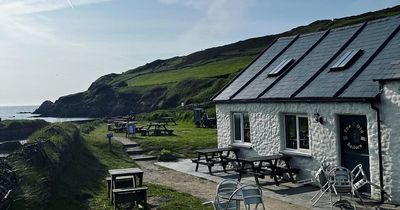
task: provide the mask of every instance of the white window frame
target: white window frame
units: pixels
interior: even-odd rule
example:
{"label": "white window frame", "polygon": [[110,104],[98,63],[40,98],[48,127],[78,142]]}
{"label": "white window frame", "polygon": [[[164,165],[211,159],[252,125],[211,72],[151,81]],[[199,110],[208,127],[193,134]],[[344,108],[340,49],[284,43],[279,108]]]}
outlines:
{"label": "white window frame", "polygon": [[[250,144],[251,141],[250,139],[250,142],[246,142],[244,141],[245,137],[244,118],[244,113],[246,112],[232,112],[231,116],[232,116],[231,124],[232,126],[232,141],[233,143],[246,144]],[[240,138],[242,139],[235,139],[236,135],[235,118],[236,115],[239,115],[240,117],[240,127],[241,133]]]}
{"label": "white window frame", "polygon": [[[293,114],[287,113],[283,115],[283,129],[284,133],[283,137],[283,147],[284,151],[286,151],[302,153],[308,154],[311,153],[310,138],[310,127],[309,118],[307,115],[303,114]],[[287,130],[286,123],[286,116],[290,116],[289,115],[295,116],[296,118],[296,137],[297,149],[292,148],[288,148],[286,147],[287,141],[287,135],[286,128]],[[307,119],[308,129],[308,134],[309,138],[308,140],[309,145],[309,149],[300,148],[300,133],[299,122],[299,118],[305,118]]]}

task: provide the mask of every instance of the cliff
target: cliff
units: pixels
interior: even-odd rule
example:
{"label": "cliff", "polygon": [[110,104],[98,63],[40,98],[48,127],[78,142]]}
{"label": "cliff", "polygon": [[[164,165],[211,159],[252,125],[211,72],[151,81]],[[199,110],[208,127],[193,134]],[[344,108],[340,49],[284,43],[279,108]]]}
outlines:
{"label": "cliff", "polygon": [[182,103],[194,105],[208,103],[210,97],[223,87],[233,77],[250,63],[253,58],[278,37],[318,31],[350,25],[384,17],[400,14],[400,6],[349,17],[331,20],[318,20],[306,26],[301,26],[280,34],[264,36],[250,39],[223,46],[208,49],[190,54],[186,56],[176,57],[164,60],[157,60],[121,74],[109,74],[101,77],[92,84],[87,91],[62,97],[54,102],[46,101],[33,113],[45,116],[66,117],[98,117],[124,115],[133,110],[137,113],[177,107]]}

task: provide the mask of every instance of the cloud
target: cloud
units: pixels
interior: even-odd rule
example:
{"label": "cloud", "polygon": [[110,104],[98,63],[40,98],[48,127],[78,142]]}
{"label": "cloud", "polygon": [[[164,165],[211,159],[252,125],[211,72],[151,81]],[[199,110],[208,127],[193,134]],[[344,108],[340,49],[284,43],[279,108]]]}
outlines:
{"label": "cloud", "polygon": [[83,5],[103,2],[109,0],[0,0],[0,31],[12,38],[16,38],[24,42],[28,42],[32,40],[41,41],[55,41],[56,36],[49,24],[50,20],[43,17],[40,13],[59,10],[63,9],[72,8]]}
{"label": "cloud", "polygon": [[71,8],[74,8],[74,5],[71,0],[67,0]]}
{"label": "cloud", "polygon": [[[208,47],[215,45],[225,44],[234,40],[230,40],[234,33],[241,30],[245,24],[245,15],[248,10],[249,5],[251,5],[252,1],[246,0],[241,1],[221,0],[215,0],[211,1],[208,1],[208,5],[202,5],[202,10],[204,15],[197,23],[193,24],[192,28],[181,35],[178,39],[184,42],[189,43],[196,43],[200,41],[204,45]],[[194,6],[192,4],[191,8],[196,8],[200,5]]]}
{"label": "cloud", "polygon": [[194,9],[203,10],[207,8],[214,0],[159,0],[160,3],[170,5],[177,4],[182,5],[189,8]]}

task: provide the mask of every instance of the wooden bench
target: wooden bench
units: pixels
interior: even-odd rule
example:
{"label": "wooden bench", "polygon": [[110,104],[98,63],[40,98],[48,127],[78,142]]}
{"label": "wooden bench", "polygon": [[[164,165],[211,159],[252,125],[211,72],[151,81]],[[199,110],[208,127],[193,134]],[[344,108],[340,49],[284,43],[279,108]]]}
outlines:
{"label": "wooden bench", "polygon": [[174,130],[170,129],[166,129],[165,131],[164,129],[164,133],[167,135],[172,135]]}
{"label": "wooden bench", "polygon": [[231,160],[229,158],[228,160],[230,152],[234,152],[236,157],[237,157],[237,149],[235,148],[227,147],[225,148],[213,148],[196,150],[197,156],[197,158],[192,160],[193,163],[196,163],[196,167],[195,171],[197,172],[200,164],[208,166],[208,169],[211,176],[212,174],[212,170],[211,170],[214,165],[220,163],[222,166],[225,173],[227,173],[226,168],[226,167]]}
{"label": "wooden bench", "polygon": [[287,168],[277,167],[275,170],[275,174],[279,175],[280,176],[281,176],[286,173],[299,174],[300,170],[300,169],[295,168],[285,169]]}
{"label": "wooden bench", "polygon": [[119,204],[125,203],[136,204],[140,204],[143,208],[143,209],[147,210],[147,192],[148,188],[146,187],[139,187],[137,188],[127,188],[115,189],[111,192],[113,192],[113,196],[114,210],[116,210],[117,209]]}
{"label": "wooden bench", "polygon": [[226,165],[230,162],[225,159],[221,160],[220,159],[216,159],[217,157],[212,158],[214,159],[210,159],[207,161],[208,160],[201,158],[203,159],[197,160],[199,159],[192,159],[192,163],[196,163],[196,172],[198,169],[198,164],[204,165],[208,166],[208,168],[211,176],[212,174],[211,168],[216,164],[222,164],[225,173],[226,171]]}
{"label": "wooden bench", "polygon": [[125,131],[127,129],[124,127],[116,127],[112,129],[113,131],[117,133],[121,133]]}
{"label": "wooden bench", "polygon": [[140,130],[141,135],[144,136],[148,136],[150,131],[144,128]]}
{"label": "wooden bench", "polygon": [[[127,188],[135,186],[134,179],[134,177],[132,176],[119,176],[121,177],[116,177],[115,186],[117,188]],[[107,194],[109,198],[110,196],[110,191],[111,181],[111,177],[107,177],[106,179],[107,185]]]}
{"label": "wooden bench", "polygon": [[209,168],[208,169],[211,176],[212,174],[211,168],[215,165],[215,162],[212,160],[210,160],[206,161],[205,159],[192,159],[192,163],[196,163],[196,170],[194,171],[198,171],[198,168],[199,164],[204,165],[205,165]]}

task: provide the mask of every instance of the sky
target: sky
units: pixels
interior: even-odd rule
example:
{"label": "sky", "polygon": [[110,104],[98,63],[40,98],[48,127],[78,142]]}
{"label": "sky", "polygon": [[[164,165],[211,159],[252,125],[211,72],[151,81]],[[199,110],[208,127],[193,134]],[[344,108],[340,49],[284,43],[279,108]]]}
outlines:
{"label": "sky", "polygon": [[87,90],[91,83],[101,76],[110,73],[120,73],[145,64],[154,60],[189,54],[196,51],[231,43],[250,38],[283,32],[297,26],[308,24],[316,20],[337,18],[364,13],[394,6],[400,4],[400,0],[274,0],[102,0],[0,0],[0,106],[19,105],[38,105],[47,100],[55,101],[59,97]]}

